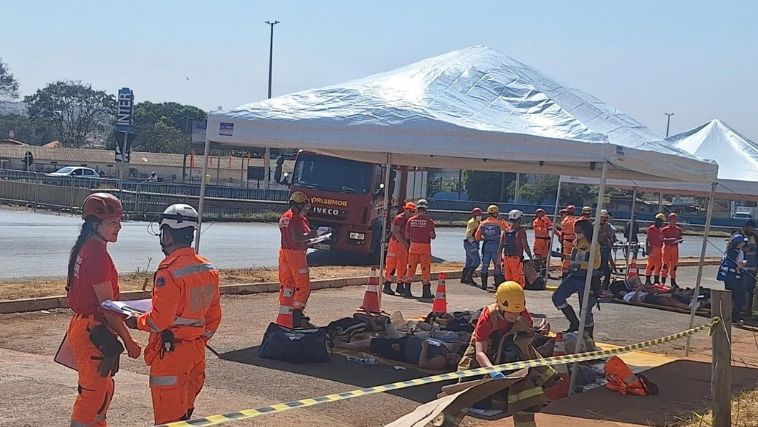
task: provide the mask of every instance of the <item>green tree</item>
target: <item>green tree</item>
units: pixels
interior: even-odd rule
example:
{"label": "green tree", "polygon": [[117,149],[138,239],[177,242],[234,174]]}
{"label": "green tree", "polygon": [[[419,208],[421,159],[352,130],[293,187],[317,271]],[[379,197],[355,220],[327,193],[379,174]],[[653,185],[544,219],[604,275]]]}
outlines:
{"label": "green tree", "polygon": [[39,90],[34,94],[24,98],[31,119],[49,122],[54,126],[58,139],[66,145],[77,147],[84,146],[89,138],[104,139],[112,133],[110,129],[116,109],[116,101],[114,96],[102,91],[94,90],[89,84],[85,84],[79,81],[56,81]]}
{"label": "green tree", "polygon": [[515,173],[510,173],[468,170],[464,172],[464,184],[470,200],[483,201],[501,201],[504,199],[503,190],[507,188],[510,183],[515,180]]}
{"label": "green tree", "polygon": [[[545,200],[550,200],[554,202],[558,186],[559,177],[554,175],[540,175],[535,179],[521,186],[520,191],[520,197],[525,200],[535,204],[541,203]],[[562,183],[561,190],[560,205],[573,204],[581,205],[597,198],[598,190],[596,186],[573,184],[568,184]]]}
{"label": "green tree", "polygon": [[3,138],[9,136],[9,132],[13,131],[14,135],[14,139],[33,145],[43,145],[55,139],[55,129],[51,124],[41,120],[33,120],[25,116],[14,114],[8,115],[0,115],[0,137]]}
{"label": "green tree", "polygon": [[18,98],[18,83],[14,76],[10,71],[9,67],[0,59],[0,100],[14,100]]}
{"label": "green tree", "polygon": [[134,120],[137,137],[132,148],[138,151],[161,152],[183,153],[190,143],[191,123],[195,120],[205,120],[207,116],[204,111],[196,107],[172,102],[156,103],[145,101],[135,105]]}

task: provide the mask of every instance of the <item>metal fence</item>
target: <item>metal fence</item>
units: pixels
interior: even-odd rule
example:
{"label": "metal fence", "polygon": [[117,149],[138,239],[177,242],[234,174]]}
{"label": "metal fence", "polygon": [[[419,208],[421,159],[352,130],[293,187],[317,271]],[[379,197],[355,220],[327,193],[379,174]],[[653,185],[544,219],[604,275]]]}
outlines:
{"label": "metal fence", "polygon": [[[175,203],[186,203],[197,207],[200,191],[199,185],[158,182],[121,182],[111,179],[49,176],[44,174],[16,170],[0,169],[0,200],[10,203],[36,208],[52,209],[75,212],[79,211],[86,196],[96,191],[109,192],[117,195],[121,200],[128,215],[135,217],[149,217],[163,211],[166,206]],[[209,216],[233,219],[254,219],[267,211],[278,211],[287,202],[288,191],[238,188],[208,185],[206,189],[206,212]]]}

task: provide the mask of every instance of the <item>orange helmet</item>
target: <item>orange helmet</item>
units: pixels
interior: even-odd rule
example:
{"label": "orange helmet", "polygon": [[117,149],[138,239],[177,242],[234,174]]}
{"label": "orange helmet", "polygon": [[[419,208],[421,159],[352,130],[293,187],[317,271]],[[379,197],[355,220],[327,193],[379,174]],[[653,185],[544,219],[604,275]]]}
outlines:
{"label": "orange helmet", "polygon": [[416,210],[416,206],[415,203],[411,202],[407,202],[406,204],[405,202],[404,209],[407,210]]}
{"label": "orange helmet", "polygon": [[88,218],[93,216],[99,220],[103,220],[111,218],[121,218],[124,212],[122,204],[118,198],[111,194],[107,193],[93,193],[85,199],[82,209],[82,219],[86,220]]}

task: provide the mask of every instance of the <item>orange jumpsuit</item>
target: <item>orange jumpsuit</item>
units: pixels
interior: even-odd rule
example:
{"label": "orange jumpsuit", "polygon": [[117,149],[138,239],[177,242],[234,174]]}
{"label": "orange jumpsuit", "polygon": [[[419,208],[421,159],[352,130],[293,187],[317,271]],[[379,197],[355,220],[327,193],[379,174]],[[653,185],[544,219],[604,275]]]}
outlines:
{"label": "orange jumpsuit", "polygon": [[[155,275],[151,310],[137,318],[137,328],[151,333],[145,351],[145,362],[150,368],[150,385],[155,423],[160,424],[189,419],[194,409],[195,400],[202,388],[205,380],[205,345],[219,327],[221,314],[218,270],[204,258],[196,254],[191,247],[176,250],[166,257],[159,266]],[[173,334],[174,344],[172,350],[163,342],[162,337],[168,330]]]}
{"label": "orange jumpsuit", "polygon": [[662,253],[663,237],[661,229],[657,227],[653,224],[648,227],[647,232],[647,238],[646,245],[648,248],[648,256],[645,276],[659,276],[662,269]]}
{"label": "orange jumpsuit", "polygon": [[[390,240],[387,251],[384,276],[386,282],[391,282],[393,277],[392,273],[394,270],[398,283],[401,283],[405,278],[408,265],[408,249],[393,235]],[[408,220],[403,212],[393,218],[393,225],[399,227],[401,235],[405,236],[406,226]]]}
{"label": "orange jumpsuit", "polygon": [[570,269],[570,260],[574,244],[574,241],[576,237],[574,224],[579,219],[573,215],[569,215],[561,220],[561,235],[563,251],[562,264],[562,273],[568,273]]}
{"label": "orange jumpsuit", "polygon": [[661,270],[662,279],[668,276],[675,280],[679,257],[679,241],[682,237],[682,228],[675,224],[671,224],[661,229],[663,240],[663,248],[662,252],[663,264]]}
{"label": "orange jumpsuit", "polygon": [[416,214],[409,219],[406,228],[406,236],[410,242],[408,261],[408,268],[405,283],[410,284],[415,276],[418,265],[421,264],[422,283],[426,285],[431,283],[431,234],[435,228],[434,222],[427,214]]}
{"label": "orange jumpsuit", "polygon": [[[280,285],[279,297],[280,311],[295,310],[304,311],[311,291],[310,285],[309,270],[306,255],[307,249],[305,243],[293,241],[290,234],[290,227],[295,227],[298,234],[305,234],[311,231],[308,219],[288,209],[281,217],[279,221],[279,226],[281,234],[281,248],[279,252],[279,266],[278,273]],[[292,324],[282,324],[282,326],[292,328]]]}
{"label": "orange jumpsuit", "polygon": [[552,220],[546,215],[539,217],[535,217],[532,225],[535,234],[535,238],[533,246],[533,250],[535,257],[546,259],[548,255],[550,236],[550,230],[552,226]]}
{"label": "orange jumpsuit", "polygon": [[68,302],[74,314],[67,331],[67,337],[71,349],[75,357],[78,374],[78,393],[71,416],[71,426],[107,426],[106,416],[114,391],[114,381],[111,376],[101,377],[97,370],[103,354],[91,341],[89,332],[93,327],[103,324],[104,315],[101,310],[93,285],[108,282],[112,285],[112,299],[117,300],[119,296],[118,275],[111,259],[106,250],[105,242],[96,238],[89,238],[82,246],[77,257],[74,275],[67,290]]}

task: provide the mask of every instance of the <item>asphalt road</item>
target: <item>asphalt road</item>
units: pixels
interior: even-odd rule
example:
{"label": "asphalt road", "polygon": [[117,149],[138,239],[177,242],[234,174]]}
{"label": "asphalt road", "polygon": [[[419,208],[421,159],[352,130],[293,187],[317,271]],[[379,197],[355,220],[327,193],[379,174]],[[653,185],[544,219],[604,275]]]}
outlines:
{"label": "asphalt road", "polygon": [[[68,254],[79,232],[81,220],[71,216],[0,208],[0,266],[0,279],[65,276]],[[240,268],[276,265],[279,245],[279,234],[276,224],[252,223],[209,223],[204,226],[201,243],[201,252],[211,258],[219,268]],[[152,270],[163,257],[157,238],[148,233],[149,223],[125,221],[118,242],[109,246],[109,250],[119,271],[125,273],[140,270]],[[465,230],[456,228],[440,228],[432,245],[434,256],[446,261],[464,261],[462,242]],[[686,237],[680,252],[681,256],[696,256],[700,255],[701,237]],[[708,256],[720,256],[720,249],[725,246],[722,238],[711,238],[707,250]],[[338,264],[353,260],[327,258],[321,254],[314,254],[312,262],[324,264]],[[533,240],[532,231],[528,231],[529,239]]]}
{"label": "asphalt road", "polygon": [[[276,316],[276,294],[269,294],[222,297],[224,319],[211,344],[223,357],[219,359],[209,354],[206,385],[198,401],[197,414],[208,415],[327,394],[417,377],[425,375],[414,370],[397,370],[390,366],[365,366],[354,364],[337,355],[328,363],[297,365],[260,359],[257,350],[266,327]],[[76,380],[73,372],[51,361],[64,334],[70,315],[66,310],[0,316],[0,426],[66,425],[76,391]],[[238,423],[251,426],[291,426],[308,425],[318,427],[379,426],[410,412],[420,403],[430,401],[439,390],[439,385],[428,385],[395,392],[316,406]],[[623,345],[658,337],[688,329],[688,315],[614,304],[603,304],[596,316],[596,337],[600,341]],[[146,368],[142,362],[123,358],[120,372],[116,378],[116,392],[109,416],[110,425],[150,425],[151,417]],[[315,323],[323,325],[339,317],[350,316],[362,298],[362,286],[318,291],[312,293],[308,311]],[[474,309],[491,303],[494,295],[450,280],[447,290],[449,310]],[[566,322],[552,304],[549,291],[528,291],[528,309],[537,317],[547,318],[555,330],[565,328]],[[430,309],[430,303],[384,296],[383,309],[391,313],[399,309],[408,317],[426,314]],[[693,338],[693,349],[698,350],[709,348],[708,334],[702,333]],[[685,341],[679,341],[653,350],[681,354]],[[682,268],[680,282],[685,284],[691,281],[696,268]],[[147,337],[139,332],[138,340],[144,343]],[[697,325],[705,321],[698,317]]]}

